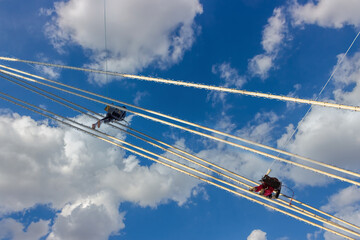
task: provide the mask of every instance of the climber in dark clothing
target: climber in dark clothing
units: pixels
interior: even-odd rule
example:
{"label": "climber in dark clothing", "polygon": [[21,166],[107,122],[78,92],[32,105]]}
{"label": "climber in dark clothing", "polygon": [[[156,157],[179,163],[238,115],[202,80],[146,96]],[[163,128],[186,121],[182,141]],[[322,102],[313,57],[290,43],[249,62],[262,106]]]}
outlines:
{"label": "climber in dark clothing", "polygon": [[[249,189],[250,191],[259,192],[260,192],[260,195],[271,198],[278,198],[280,194],[281,190],[281,183],[277,178],[273,177],[269,177],[268,175],[264,175],[264,177],[260,180],[261,184],[259,186],[253,187]],[[275,192],[275,195],[273,195],[273,192]]]}
{"label": "climber in dark clothing", "polygon": [[[99,120],[94,124],[92,124],[92,129],[96,129],[96,125],[99,129],[102,122],[107,123],[109,123],[115,121],[123,121],[126,115],[126,111],[121,110],[117,108],[110,106],[106,106],[105,111],[106,109],[107,113],[106,115],[103,119]],[[126,108],[124,105],[123,108]]]}

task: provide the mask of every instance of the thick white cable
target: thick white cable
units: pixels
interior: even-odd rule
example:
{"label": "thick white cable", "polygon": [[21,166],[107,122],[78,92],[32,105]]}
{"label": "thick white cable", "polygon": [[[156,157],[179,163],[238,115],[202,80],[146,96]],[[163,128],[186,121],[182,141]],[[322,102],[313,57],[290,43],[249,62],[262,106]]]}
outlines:
{"label": "thick white cable", "polygon": [[[146,112],[167,118],[176,121],[192,126],[200,128],[215,133],[248,143],[257,146],[270,150],[278,152],[289,156],[294,157],[325,167],[351,175],[358,177],[360,177],[360,174],[334,166],[321,162],[316,161],[309,158],[304,157],[281,150],[274,148],[261,144],[232,135],[196,124],[176,118],[163,114],[153,111],[136,106],[120,101],[97,94],[84,90],[54,81],[35,75],[11,68],[6,66],[0,65],[0,67],[7,69],[37,78],[46,81],[62,86],[82,92],[95,96],[109,100],[115,102],[136,108]],[[35,80],[13,73],[4,70],[0,70],[0,72],[22,78],[26,80],[42,84],[48,86],[44,83],[39,82]],[[78,94],[74,94],[78,96],[84,97],[85,96]],[[69,91],[62,89],[62,91],[70,92]],[[57,89],[59,88],[49,85],[52,87]],[[87,97],[86,97],[88,99],[92,99]],[[110,105],[112,104],[104,103]],[[128,109],[124,111],[129,111]],[[99,101],[100,100],[94,100]]]}
{"label": "thick white cable", "polygon": [[[355,239],[348,236],[305,219],[280,209],[274,207],[268,204],[262,202],[240,193],[218,184],[210,181],[206,179],[171,165],[150,157],[144,154],[138,152],[134,150],[113,142],[109,140],[85,130],[63,121],[59,119],[54,118],[45,114],[29,108],[25,106],[8,99],[4,98],[0,96],[0,98],[13,103],[21,106],[27,109],[59,122],[80,131],[91,135],[129,151],[169,167],[175,170],[179,171],[203,181],[240,196],[257,203],[263,205],[299,220],[333,233],[337,235],[341,236],[347,239]],[[205,176],[213,179],[224,184],[226,184],[233,187],[264,200],[266,200],[283,207],[319,221],[345,231],[354,235],[360,236],[360,233],[355,232],[330,221],[323,221],[322,218],[318,218],[313,215],[305,214],[298,210],[269,199],[252,192],[250,192],[235,185],[222,180],[192,168],[186,166],[182,166],[189,169],[195,172],[199,173]],[[111,136],[108,135],[96,130],[96,132],[111,138]],[[1,94],[11,98],[14,98],[6,94],[2,93]],[[23,102],[25,103],[39,109],[39,107]],[[86,126],[82,125],[81,126],[85,128],[92,130]],[[68,121],[73,121],[63,117],[62,118]],[[155,155],[157,156],[166,159],[166,158],[159,155]],[[178,163],[174,163],[178,165],[183,165]],[[41,109],[44,111],[48,112],[47,110]],[[22,102],[20,99],[15,99]],[[125,143],[124,141],[120,140],[121,142]],[[76,124],[80,125],[82,124],[77,123]]]}
{"label": "thick white cable", "polygon": [[[238,186],[216,178],[212,176],[195,169],[191,168],[187,166],[176,162],[167,158],[138,147],[134,145],[130,144],[106,134],[101,132],[97,130],[95,130],[96,132],[104,135],[114,140],[118,141],[122,143],[130,146],[147,153],[163,159],[172,163],[183,167],[187,169],[203,175],[210,178],[238,189],[239,190],[246,191]],[[314,214],[308,213],[303,211],[303,209],[299,210],[298,206],[296,209],[280,204],[281,203],[273,202],[276,204],[289,209],[306,216],[338,228],[349,233],[360,236],[360,234],[346,228],[330,221],[320,217]],[[52,114],[56,116],[64,119],[64,120],[72,122],[90,130],[90,128],[86,126],[69,119],[63,117],[59,115],[38,107],[15,98],[3,93],[0,93],[1,94],[6,96],[17,100],[33,107]],[[60,121],[57,119],[53,118],[43,114],[41,114],[54,120]],[[254,193],[250,193],[258,197],[259,197],[259,195]],[[263,197],[265,199],[269,201],[272,201],[268,199]],[[5,99],[1,97],[0,97],[0,98]]]}
{"label": "thick white cable", "polygon": [[[86,111],[89,111],[96,115],[102,116],[92,111],[58,96],[47,91],[32,85],[19,79],[16,80],[28,85],[23,85],[5,77],[1,76],[2,78],[45,97],[49,99],[72,109],[80,113],[88,116],[95,119],[99,119],[94,116],[73,107],[56,99],[41,93],[42,92],[46,93],[52,96],[74,105]],[[250,182],[256,185],[257,183],[251,180],[241,176],[235,173],[198,157],[187,152],[176,148],[140,132],[125,125],[121,125],[131,130],[156,142],[164,145],[181,152],[198,160],[207,163],[212,166],[223,171],[230,173],[234,175],[240,179]],[[320,213],[326,216],[334,219],[356,229],[360,230],[360,227],[329,214],[320,210],[303,203],[295,199],[291,200],[312,210]],[[205,168],[222,176],[231,180],[248,188],[251,186],[232,177],[212,169],[204,166],[195,162],[196,164]],[[111,124],[110,125],[126,133],[144,141],[144,139],[123,129],[117,127]],[[168,149],[165,149],[158,145],[150,143],[154,146],[174,154],[174,153],[174,152]],[[186,160],[194,163],[193,161],[184,156],[175,153],[175,156],[176,155]],[[312,214],[307,211],[296,206],[292,205],[292,206],[308,213],[308,214]],[[26,86],[31,86],[40,91],[37,91]],[[287,204],[288,203],[281,199],[278,200],[282,202]],[[323,218],[325,221],[327,220]]]}
{"label": "thick white cable", "polygon": [[311,100],[290,97],[277,95],[254,92],[243,90],[234,89],[207,85],[178,81],[171,80],[159,78],[141,76],[129,74],[125,74],[113,72],[108,72],[100,70],[89,69],[62,65],[39,62],[19,59],[6,57],[0,57],[0,60],[10,61],[14,61],[47,66],[69,69],[88,72],[105,74],[122,77],[141,80],[157,82],[197,88],[226,92],[239,94],[257,97],[261,97],[269,99],[273,99],[292,102],[308,104],[341,109],[356,111],[360,111],[360,106],[352,106],[333,103],[326,102],[322,102]]}
{"label": "thick white cable", "polygon": [[[52,93],[32,85],[26,82],[19,79],[13,80],[9,78],[0,75],[0,77],[6,80],[33,92],[49,99],[80,113],[90,117],[94,119],[99,120],[99,118],[75,108],[70,105],[71,104],[76,106],[79,108],[83,109],[101,117],[101,115],[72,102],[65,99]],[[229,170],[208,161],[198,157],[183,150],[161,141],[125,125],[120,124],[120,125],[133,131],[156,142],[175,150],[180,152],[184,154],[207,164],[218,169],[231,174],[243,180],[250,181],[250,180],[239,175]],[[165,148],[157,144],[148,143],[170,153],[182,158],[195,164],[199,164],[198,163],[186,157],[175,152]],[[146,141],[145,139],[130,132],[116,126],[112,124],[108,124],[111,126],[141,140]],[[239,181],[226,175],[223,177],[228,177],[234,181],[239,182]],[[68,104],[67,104],[54,98],[58,98],[70,104]],[[219,174],[222,175],[222,172],[214,171]],[[32,89],[28,86],[39,90],[39,91]],[[47,94],[48,94],[54,97],[47,96]],[[209,167],[208,170],[213,171]],[[202,166],[207,168],[207,167],[200,164]],[[46,93],[44,95],[42,92]],[[22,83],[15,82],[17,81]]]}
{"label": "thick white cable", "polygon": [[315,172],[353,184],[359,186],[360,186],[360,183],[340,176],[333,174],[317,169],[295,162],[278,157],[264,152],[235,143],[219,138],[203,133],[197,131],[171,123],[149,116],[136,112],[130,110],[126,108],[124,108],[111,104],[89,97],[60,88],[32,79],[16,74],[4,70],[0,70],[0,72],[22,78],[26,80],[56,89],[65,92],[93,101],[106,105],[109,105],[120,109],[140,116],[160,123],[181,129],[199,135],[215,140],[226,143],[233,146],[270,158],[274,159],[306,169]]}

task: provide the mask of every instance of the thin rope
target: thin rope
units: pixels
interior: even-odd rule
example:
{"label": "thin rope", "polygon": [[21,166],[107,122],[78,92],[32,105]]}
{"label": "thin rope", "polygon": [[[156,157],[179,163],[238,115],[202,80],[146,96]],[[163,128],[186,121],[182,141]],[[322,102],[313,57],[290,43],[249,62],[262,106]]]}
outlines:
{"label": "thin rope", "polygon": [[180,81],[171,80],[159,78],[140,76],[136,75],[113,72],[83,68],[74,67],[62,65],[39,62],[6,57],[0,57],[0,60],[21,62],[48,66],[69,69],[87,72],[106,74],[114,76],[120,76],[126,78],[136,79],[155,82],[177,85],[181,86],[198,88],[203,89],[212,90],[245,95],[256,97],[260,97],[270,99],[299,103],[329,107],[347,110],[350,110],[360,112],[360,106],[352,106],[340,104],[303,99],[285,96],[270,94],[234,89],[224,87],[220,87],[193,83]]}
{"label": "thin rope", "polygon": [[[105,70],[107,73],[108,69],[107,60],[108,56],[107,43],[107,32],[106,15],[106,0],[104,0],[104,5],[103,9],[104,8],[103,12],[104,18],[104,36],[105,52]],[[108,75],[105,75],[106,79],[106,83],[108,83]],[[107,86],[107,94],[109,97],[109,91]]]}
{"label": "thin rope", "polygon": [[[270,208],[292,217],[296,219],[307,223],[338,235],[343,237],[347,239],[354,239],[343,234],[327,228],[315,223],[285,211],[277,208],[265,203],[235,191],[206,179],[183,170],[174,166],[155,159],[119,144],[117,144],[107,139],[75,126],[66,122],[60,120],[39,112],[33,109],[28,108],[22,105],[0,96],[0,98],[13,103],[21,106],[27,109],[38,113],[44,116],[54,120],[71,127],[77,130],[91,135],[99,139],[115,145],[136,154],[176,170],[220,188],[237,195],[245,198],[249,200]],[[212,176],[186,166],[182,166],[189,169],[195,172],[199,173],[207,177],[215,180],[222,183],[233,187],[252,195],[275,204],[311,218],[318,221],[322,222],[347,232],[360,237],[360,234],[330,221],[323,221],[323,219],[310,214],[306,214],[296,209],[269,199],[252,192],[250,192],[235,185],[216,178]],[[106,136],[108,135],[96,130],[95,132],[99,133]],[[78,125],[82,125],[82,127],[89,129],[87,126],[77,123]],[[174,163],[178,165],[183,165],[175,162]],[[8,94],[0,93],[6,96]],[[33,105],[32,105],[34,108],[39,108]],[[70,120],[63,117],[63,119]],[[165,156],[161,158],[166,159]]]}
{"label": "thin rope", "polygon": [[[97,94],[84,90],[50,80],[45,78],[8,67],[1,65],[0,66],[1,67],[24,74],[32,76],[36,78],[56,84],[62,86],[79,91],[115,102],[133,107],[144,111],[150,113],[170,119],[193,126],[206,130],[219,134],[226,136],[251,144],[267,149],[271,150],[290,156],[294,157],[325,167],[345,173],[358,177],[360,177],[360,174],[324,163],[320,162],[304,157],[281,150],[274,148],[261,144],[219,131],[186,121],[163,114],[153,111],[136,106],[120,101]],[[96,101],[103,104],[112,105],[107,103],[84,96],[80,94],[75,93],[43,83],[32,79],[3,70],[0,70],[0,72],[6,73],[14,76],[22,78],[26,80],[34,82],[54,88],[63,91],[82,97],[86,98],[93,101]],[[161,120],[154,120],[154,118],[145,116],[146,118],[169,125],[169,124]],[[189,131],[175,124],[170,125],[174,127],[180,128],[187,131]],[[228,143],[228,141],[222,140],[217,140],[221,138],[216,138],[216,140]],[[138,115],[144,117],[142,114],[133,112],[133,113]],[[211,135],[206,134],[201,136],[207,137]],[[114,107],[121,108],[121,107],[113,105]],[[126,111],[131,111],[127,109],[122,109]],[[212,135],[210,138],[215,139]],[[238,146],[243,146],[241,145],[235,145]]]}
{"label": "thin rope", "polygon": [[[350,50],[360,34],[360,31],[359,31],[348,48],[344,55],[342,56],[340,60],[336,65],[332,73],[324,85],[315,99],[316,102],[320,97],[320,96],[327,86],[328,84],[331,80],[347,55]],[[285,149],[294,135],[302,124],[305,119],[313,108],[313,105],[311,105],[304,116],[300,121],[290,136],[285,143],[283,147]],[[270,166],[269,169],[271,168],[276,160],[274,160]]]}
{"label": "thin rope", "polygon": [[78,96],[106,105],[106,104],[120,109],[140,116],[160,123],[181,129],[199,135],[215,140],[226,143],[233,146],[267,157],[288,163],[293,165],[325,175],[331,177],[360,186],[360,183],[346,178],[317,169],[295,162],[274,156],[275,155],[268,154],[261,151],[238,144],[219,138],[184,127],[171,123],[149,116],[136,112],[111,104],[98,100],[76,93],[60,88],[32,79],[2,70],[0,72],[6,73],[37,83],[59,90]]}

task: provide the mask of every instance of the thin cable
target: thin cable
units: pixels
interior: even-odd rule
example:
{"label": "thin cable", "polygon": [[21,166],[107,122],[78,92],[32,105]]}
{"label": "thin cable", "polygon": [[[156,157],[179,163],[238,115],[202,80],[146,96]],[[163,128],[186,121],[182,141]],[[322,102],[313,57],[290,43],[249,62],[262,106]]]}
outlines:
{"label": "thin cable", "polygon": [[[345,53],[341,58],[339,62],[336,64],[335,68],[330,76],[324,85],[315,99],[316,102],[320,97],[320,96],[331,80],[347,55],[350,50],[360,34],[360,30],[355,37]],[[304,116],[300,121],[297,126],[292,133],[285,143],[283,147],[285,149],[294,135],[302,124],[305,119],[313,108],[313,105],[311,105]],[[269,169],[273,166],[275,159],[270,166]]]}
{"label": "thin cable", "polygon": [[[108,71],[107,60],[108,55],[107,44],[107,32],[106,15],[106,0],[104,0],[104,14],[103,12],[104,18],[104,36],[105,52],[105,69],[106,73]],[[108,75],[105,75],[106,79],[106,84],[108,81]],[[108,87],[107,90],[108,92]],[[109,93],[108,94],[109,96]]]}
{"label": "thin cable", "polygon": [[[13,103],[21,106],[27,109],[38,113],[44,116],[54,120],[71,127],[82,132],[89,134],[100,139],[115,145],[129,151],[154,161],[191,176],[215,186],[235,194],[243,197],[249,200],[270,208],[277,211],[281,212],[298,220],[303,221],[311,225],[315,226],[343,237],[347,239],[354,239],[343,234],[327,228],[315,223],[280,209],[274,207],[268,204],[262,202],[218,184],[210,181],[206,179],[183,170],[171,165],[145,155],[134,150],[113,142],[109,140],[65,122],[34,110],[5,98],[1,97],[0,98]],[[248,193],[261,199],[266,200],[283,207],[319,221],[325,223],[354,235],[360,236],[360,234],[330,221],[324,221],[312,215],[306,214],[298,210],[271,200],[259,195],[255,193],[250,192],[237,186],[216,178],[212,176],[205,173],[199,172],[195,169],[191,169],[191,170],[199,173],[205,176],[213,179],[224,184],[234,187],[240,190]],[[101,132],[96,130],[96,132],[106,135],[108,135]],[[6,94],[1,93],[6,96],[14,98]],[[86,128],[89,129],[87,126],[81,125]],[[39,108],[33,105],[32,105],[34,108]],[[70,120],[63,117],[63,119]],[[167,158],[161,157],[165,160]],[[177,163],[178,166],[182,164]]]}
{"label": "thin cable", "polygon": [[[352,175],[360,178],[360,174],[356,173],[327,164],[294,154],[290,153],[280,150],[261,144],[254,142],[241,138],[216,130],[176,118],[163,114],[153,111],[136,106],[120,101],[97,94],[84,90],[64,84],[53,81],[45,78],[8,67],[1,65],[0,66],[1,67],[24,74],[32,76],[39,79],[72,89],[105,99],[122,104],[124,104],[144,111],[150,113],[170,119],[206,130],[229,137],[251,144],[267,149],[282,153],[289,156],[296,157],[300,159],[338,171]],[[117,106],[87,97],[80,94],[74,93],[70,91],[55,87],[26,77],[3,70],[0,70],[0,72],[6,73],[14,76],[22,78],[26,80],[34,82],[47,86],[79,96],[84,98],[104,104],[110,105],[121,109],[125,111],[131,111],[127,109],[123,109],[121,107]],[[144,115],[136,112],[132,112],[133,113],[146,118],[165,124],[169,125],[169,123],[150,117]],[[201,135],[216,140],[224,142],[229,144],[229,142],[206,134]],[[173,124],[171,126],[183,129],[183,130],[190,131],[186,128],[180,127],[179,125]],[[243,148],[243,146],[238,144],[231,143],[230,145],[237,146]],[[199,134],[196,130],[194,133]]]}
{"label": "thin cable", "polygon": [[187,82],[170,80],[166,79],[140,76],[129,74],[125,74],[113,72],[106,72],[101,70],[97,70],[82,68],[53,64],[46,63],[33,61],[23,60],[12,58],[4,57],[0,57],[0,60],[21,62],[35,64],[48,66],[69,69],[82,71],[87,72],[106,74],[116,76],[120,76],[125,78],[129,78],[157,82],[178,85],[203,89],[219,91],[231,93],[235,93],[245,95],[256,97],[260,97],[270,99],[299,103],[329,107],[347,110],[350,110],[360,112],[360,106],[352,106],[340,104],[325,102],[320,102],[312,100],[303,99],[271,94],[261,93],[235,89],[199,84],[191,83]]}

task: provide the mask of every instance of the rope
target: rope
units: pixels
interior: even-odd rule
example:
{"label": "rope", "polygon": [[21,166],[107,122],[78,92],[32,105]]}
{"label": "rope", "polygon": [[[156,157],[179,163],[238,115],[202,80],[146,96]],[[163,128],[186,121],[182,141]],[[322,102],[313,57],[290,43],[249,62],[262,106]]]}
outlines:
{"label": "rope", "polygon": [[[47,115],[26,107],[22,105],[0,96],[0,98],[26,108],[27,109],[33,111],[56,121],[60,122],[77,130],[87,133],[100,139],[120,147],[126,150],[154,161],[191,176],[208,183],[235,194],[243,197],[249,200],[270,208],[309,224],[315,226],[343,237],[347,239],[354,239],[350,237],[343,234],[314,223],[295,215],[262,202],[218,184],[215,183],[203,178],[171,165],[150,157],[144,154],[138,152],[134,150],[113,142],[109,140],[65,122],[61,120]],[[212,176],[166,158],[125,142],[119,139],[115,140],[131,146],[152,155],[162,158],[167,161],[174,163],[190,170],[198,173],[222,183],[233,187],[246,192],[252,195],[263,199],[271,202],[298,213],[314,219],[321,222],[325,223],[342,230],[360,237],[360,234],[351,230],[350,230],[330,221],[324,220],[313,214],[307,214],[301,211],[292,208],[288,206],[266,198],[255,193],[250,192],[235,185],[216,178]],[[50,112],[40,108],[0,92],[1,94],[19,101],[46,112]],[[86,126],[60,116],[56,114],[52,113],[53,114],[60,117],[64,119],[75,123],[85,128],[90,129],[90,128]],[[111,136],[101,132],[97,130],[94,131],[110,138],[115,138]]]}
{"label": "rope", "polygon": [[[340,60],[336,65],[335,68],[330,76],[320,91],[318,95],[315,99],[315,101],[317,101],[324,90],[327,86],[328,84],[335,74],[337,70],[342,63],[345,58],[355,42],[360,34],[360,32],[357,33],[357,34],[350,45],[345,53]],[[286,147],[303,122],[310,112],[313,106],[311,105],[304,116],[300,121],[299,123],[290,136],[287,140],[285,144],[284,143],[284,148],[286,148]],[[270,166],[269,169],[272,167],[275,161],[275,159]]]}
{"label": "rope", "polygon": [[233,93],[251,96],[255,97],[259,97],[284,101],[314,105],[336,108],[340,109],[356,111],[360,111],[360,106],[352,106],[333,103],[310,100],[278,95],[269,94],[228,88],[192,83],[180,81],[171,80],[159,78],[148,77],[128,74],[98,70],[83,68],[74,67],[62,65],[46,63],[19,59],[6,57],[0,57],[0,60],[21,62],[54,67],[62,68],[95,73],[106,74],[114,76],[120,76],[126,78],[137,79],[141,80],[157,82],[170,84],[189,87],[211,90]]}
{"label": "rope", "polygon": [[[320,170],[295,162],[288,160],[269,154],[238,144],[228,141],[203,133],[171,123],[149,116],[136,112],[111,104],[98,100],[76,93],[60,88],[47,84],[40,82],[36,80],[32,79],[2,70],[0,72],[6,73],[37,83],[56,89],[62,91],[93,101],[103,104],[112,106],[120,109],[140,116],[154,121],[174,127],[202,136],[215,140],[226,143],[233,146],[238,147],[244,150],[246,150],[270,158],[275,159],[312,171],[331,177],[359,186],[360,186],[360,183],[343,177]],[[59,84],[62,85],[64,84]]]}
{"label": "rope", "polygon": [[[45,78],[8,67],[1,65],[0,66],[1,67],[24,74],[46,81],[72,89],[86,93],[95,96],[99,97],[115,102],[133,107],[137,109],[173,120],[186,124],[193,126],[219,134],[225,136],[251,144],[257,146],[270,150],[272,150],[289,156],[294,157],[325,167],[348,174],[358,177],[360,177],[360,174],[324,163],[313,160],[309,158],[304,157],[281,150],[276,149],[271,147],[248,140],[216,130],[186,121],[163,114],[153,111],[136,106],[120,101],[97,94],[84,90],[50,80]],[[85,96],[79,94],[73,93],[69,91],[39,82],[33,79],[28,78],[12,73],[8,72],[4,70],[0,70],[0,72],[7,73],[14,76],[22,78],[26,80],[49,86],[81,97]],[[84,97],[90,100],[100,102],[105,104],[112,105],[95,99]],[[145,117],[155,121],[159,121],[164,124],[169,124],[161,122],[161,120],[154,120],[154,118],[149,117]],[[143,115],[133,112],[133,113],[144,117]],[[179,125],[172,125],[173,127],[177,127]],[[121,108],[121,107],[113,105],[114,107]],[[130,110],[125,109],[123,110],[131,112]],[[209,134],[204,137],[210,136]],[[181,128],[184,130],[188,131],[188,130]],[[224,142],[224,140],[218,140]],[[241,144],[236,146],[242,146]],[[210,138],[214,139],[212,136]],[[217,140],[221,138],[216,138]],[[229,143],[227,141],[224,143]]]}
{"label": "rope", "polygon": [[[105,70],[107,73],[108,69],[107,60],[108,56],[107,43],[107,32],[106,15],[106,0],[104,0],[104,14],[103,12],[104,18],[104,36],[105,52]],[[108,81],[108,75],[105,75],[106,79],[106,84]],[[109,91],[107,86],[107,93],[108,91],[107,95],[109,95]]]}

